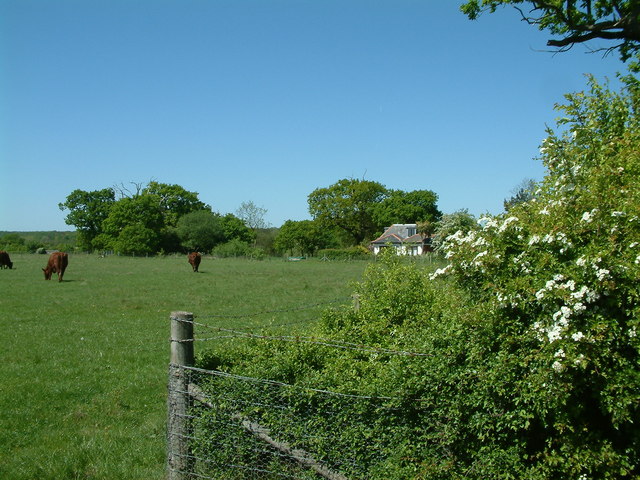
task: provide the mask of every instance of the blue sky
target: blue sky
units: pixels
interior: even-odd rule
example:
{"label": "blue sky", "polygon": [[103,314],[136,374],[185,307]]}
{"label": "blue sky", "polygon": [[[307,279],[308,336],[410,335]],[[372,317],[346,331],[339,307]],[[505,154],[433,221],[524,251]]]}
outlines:
{"label": "blue sky", "polygon": [[540,179],[545,172],[537,158],[540,142],[559,113],[552,108],[567,93],[585,89],[584,73],[612,79],[625,68],[615,54],[605,58],[580,46],[565,54],[545,53],[547,34],[521,22],[515,9],[504,9],[473,22],[458,11],[461,0],[0,0],[0,231],[71,230],[58,207],[74,189],[91,190],[151,181],[182,185],[219,213],[233,213],[247,200],[267,210],[266,221],[277,227],[287,220],[309,219],[307,197],[316,188],[328,186],[343,178],[367,179],[401,190],[431,189],[439,195],[439,207],[445,214],[464,208],[476,215],[501,212],[503,199],[525,178]]}

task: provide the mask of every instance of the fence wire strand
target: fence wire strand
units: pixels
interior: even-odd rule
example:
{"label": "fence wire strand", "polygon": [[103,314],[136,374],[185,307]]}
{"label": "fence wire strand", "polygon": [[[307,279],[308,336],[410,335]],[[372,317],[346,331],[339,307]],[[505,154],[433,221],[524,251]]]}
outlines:
{"label": "fence wire strand", "polygon": [[[175,387],[174,392],[189,399],[189,410],[181,418],[188,423],[188,433],[179,434],[189,447],[189,453],[169,452],[182,458],[190,465],[183,478],[222,479],[228,480],[247,479],[349,480],[386,478],[372,474],[403,439],[423,435],[421,424],[411,419],[421,410],[433,407],[425,399],[413,398],[408,409],[406,397],[365,395],[354,392],[339,392],[311,385],[303,385],[265,378],[261,378],[192,366],[174,366],[186,377],[185,388]],[[269,310],[241,315],[196,315],[197,321],[185,321],[201,332],[221,334],[195,337],[180,342],[206,342],[219,340],[294,343],[312,344],[331,349],[360,351],[369,354],[423,358],[432,357],[431,353],[396,350],[338,340],[304,336],[271,334],[264,330],[310,321],[314,319],[261,326],[250,325],[231,328],[215,326],[202,322],[208,319],[254,319],[263,315],[288,314],[343,303],[353,297],[347,297],[326,302]]]}

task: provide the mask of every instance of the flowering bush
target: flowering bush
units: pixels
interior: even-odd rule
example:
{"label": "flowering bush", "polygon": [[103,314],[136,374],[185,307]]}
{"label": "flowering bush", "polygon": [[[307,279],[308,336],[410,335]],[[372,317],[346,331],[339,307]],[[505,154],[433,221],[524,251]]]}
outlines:
{"label": "flowering bush", "polygon": [[[640,117],[640,86],[630,77],[622,93],[614,93],[590,80],[590,93],[568,94],[560,134],[549,131],[540,151],[548,173],[530,200],[513,206],[503,215],[483,217],[475,230],[464,223],[444,239],[440,247],[449,264],[431,272],[390,252],[369,266],[362,282],[356,286],[359,306],[327,310],[318,325],[305,327],[304,337],[318,340],[285,345],[277,340],[252,344],[224,355],[231,371],[371,400],[365,407],[309,398],[295,400],[317,437],[331,438],[331,445],[322,446],[319,454],[348,449],[359,462],[357,470],[345,465],[347,477],[392,480],[409,479],[574,479],[640,479],[640,339]],[[441,233],[465,216],[447,220]],[[339,434],[327,424],[335,420],[340,426]]]}
{"label": "flowering bush", "polygon": [[486,330],[496,336],[491,342],[499,355],[505,355],[502,366],[497,363],[491,368],[512,390],[518,410],[527,412],[520,421],[509,426],[521,435],[531,461],[531,473],[537,470],[543,478],[638,478],[640,443],[640,363],[638,331],[640,327],[640,114],[640,87],[635,79],[627,77],[622,93],[613,93],[590,78],[590,92],[567,95],[568,104],[559,108],[567,115],[559,123],[565,130],[560,135],[549,130],[540,150],[548,173],[531,200],[515,207],[506,214],[480,218],[481,230],[447,236],[444,247],[449,265],[431,276],[450,275],[496,315],[496,330]]}

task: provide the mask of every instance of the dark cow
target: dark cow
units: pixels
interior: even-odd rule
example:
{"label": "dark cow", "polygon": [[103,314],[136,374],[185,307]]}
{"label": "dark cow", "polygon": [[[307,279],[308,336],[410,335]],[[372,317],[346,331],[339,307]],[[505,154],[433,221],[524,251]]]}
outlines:
{"label": "dark cow", "polygon": [[192,265],[193,269],[194,272],[198,272],[198,269],[201,262],[201,257],[200,253],[196,252],[193,252],[188,255],[188,263]]}
{"label": "dark cow", "polygon": [[7,252],[5,251],[0,251],[0,268],[4,269],[7,268],[12,269],[13,265]]}
{"label": "dark cow", "polygon": [[63,276],[66,268],[68,264],[68,255],[63,252],[55,252],[50,255],[47,266],[43,268],[45,280],[50,280],[52,276],[52,273],[57,273],[59,282],[63,282]]}

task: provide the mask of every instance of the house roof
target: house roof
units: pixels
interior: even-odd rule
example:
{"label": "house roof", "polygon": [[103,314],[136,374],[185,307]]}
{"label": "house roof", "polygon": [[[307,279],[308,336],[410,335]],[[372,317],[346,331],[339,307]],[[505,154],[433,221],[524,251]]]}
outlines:
{"label": "house roof", "polygon": [[392,233],[387,235],[385,231],[385,234],[384,234],[370,243],[375,244],[385,244],[389,243],[396,244],[402,244],[403,242],[403,238],[402,238],[397,235]]}
{"label": "house roof", "polygon": [[394,224],[387,228],[381,236],[371,242],[373,244],[383,245],[389,243],[396,245],[406,243],[423,243],[423,237],[419,234],[408,235],[409,228],[416,229],[418,225],[414,224]]}

